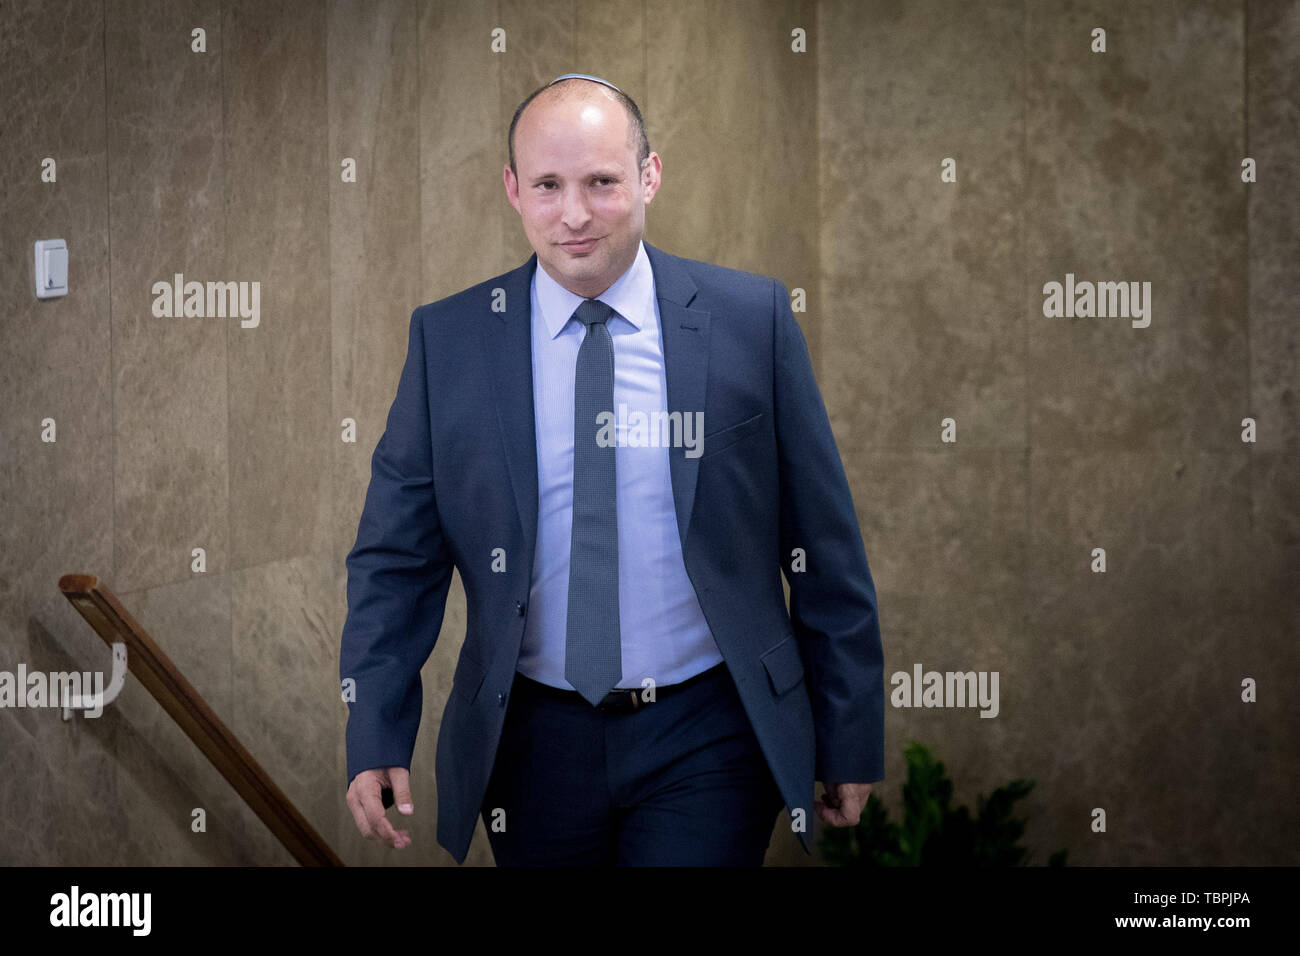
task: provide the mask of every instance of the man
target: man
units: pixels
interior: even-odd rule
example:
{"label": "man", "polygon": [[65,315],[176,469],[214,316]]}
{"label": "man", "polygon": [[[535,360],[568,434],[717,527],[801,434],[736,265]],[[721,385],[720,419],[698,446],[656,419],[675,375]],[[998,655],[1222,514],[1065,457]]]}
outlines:
{"label": "man", "polygon": [[[568,73],[523,101],[511,125],[505,187],[535,254],[520,268],[413,312],[406,362],[373,467],[356,543],[347,559],[349,611],[342,638],[341,676],[352,691],[347,732],[348,804],[363,835],[399,849],[411,841],[384,816],[386,789],[405,816],[414,812],[408,773],[421,711],[420,671],[439,633],[453,566],[459,570],[468,600],[468,623],[437,745],[438,841],[463,863],[480,812],[498,865],[761,864],[781,805],[810,853],[810,806],[830,825],[853,825],[883,767],[883,663],[875,593],[843,468],[785,286],[774,280],[675,257],[644,243],[645,210],[659,188],[662,170],[635,103],[603,79]],[[783,570],[791,587],[789,613],[780,582]]]}

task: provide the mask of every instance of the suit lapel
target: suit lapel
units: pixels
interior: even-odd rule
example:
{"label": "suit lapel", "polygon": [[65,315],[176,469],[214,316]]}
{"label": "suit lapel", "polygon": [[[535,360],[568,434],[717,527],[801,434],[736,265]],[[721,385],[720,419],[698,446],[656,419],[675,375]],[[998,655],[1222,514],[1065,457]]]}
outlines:
{"label": "suit lapel", "polygon": [[[497,418],[504,444],[508,471],[523,534],[527,567],[531,568],[536,545],[538,512],[538,486],[535,411],[533,401],[531,333],[531,282],[537,259],[534,253],[526,263],[502,277],[506,308],[480,324],[486,365],[491,369],[495,387]],[[646,243],[646,249],[652,267],[660,312],[668,411],[680,411],[683,418],[704,409],[708,369],[710,311],[688,307],[698,288],[678,260]],[[686,457],[686,447],[669,447],[670,473],[680,538],[684,549],[694,501],[699,459]]]}
{"label": "suit lapel", "polygon": [[533,396],[530,317],[531,313],[531,280],[536,261],[535,253],[525,264],[505,275],[501,284],[505,292],[505,312],[489,313],[489,318],[481,324],[485,363],[491,369],[495,388],[497,417],[503,440],[509,476],[524,537],[525,566],[531,570],[537,535],[538,496],[535,418]]}
{"label": "suit lapel", "polygon": [[[669,412],[681,411],[683,418],[705,410],[710,338],[710,311],[688,307],[697,294],[697,287],[685,269],[677,259],[645,243],[654,274],[656,294],[659,303]],[[699,459],[686,457],[686,447],[669,447],[670,472],[681,545],[685,548],[697,483]],[[704,436],[695,435],[697,441]]]}

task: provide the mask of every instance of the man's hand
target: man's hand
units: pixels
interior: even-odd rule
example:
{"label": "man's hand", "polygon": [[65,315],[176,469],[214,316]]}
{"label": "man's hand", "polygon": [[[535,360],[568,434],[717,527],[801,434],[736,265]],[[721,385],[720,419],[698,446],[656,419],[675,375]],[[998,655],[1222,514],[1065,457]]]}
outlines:
{"label": "man's hand", "polygon": [[833,826],[856,826],[859,821],[860,815],[868,800],[872,785],[868,783],[839,783],[827,780],[824,784],[824,792],[821,798],[815,800],[815,809],[819,817],[826,823]]}
{"label": "man's hand", "polygon": [[361,771],[354,778],[348,790],[346,799],[359,831],[368,839],[377,841],[397,850],[411,844],[409,830],[395,830],[387,820],[381,794],[383,787],[392,788],[394,803],[401,814],[408,815],[413,814],[413,804],[410,792],[408,769],[401,767],[389,767]]}

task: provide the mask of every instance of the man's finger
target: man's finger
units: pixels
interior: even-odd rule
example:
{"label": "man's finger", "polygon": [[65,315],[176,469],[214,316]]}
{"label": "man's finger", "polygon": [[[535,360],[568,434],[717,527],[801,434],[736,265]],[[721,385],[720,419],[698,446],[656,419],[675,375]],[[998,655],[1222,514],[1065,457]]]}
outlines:
{"label": "man's finger", "polygon": [[378,794],[381,783],[379,771],[364,771],[355,777],[347,792],[346,802],[359,832],[367,839],[373,839],[372,829],[366,807],[367,799]]}
{"label": "man's finger", "polygon": [[849,817],[842,807],[829,805],[818,798],[814,804],[815,810],[820,818],[826,823],[833,826],[845,826],[856,825],[857,820]]}
{"label": "man's finger", "polygon": [[825,823],[832,826],[841,826],[837,813],[834,809],[828,807],[819,801],[815,801],[815,808],[817,816]]}
{"label": "man's finger", "polygon": [[373,791],[369,789],[365,790],[360,794],[363,812],[369,829],[367,837],[383,843],[395,849],[405,845],[401,837],[393,828],[387,818],[376,786]]}
{"label": "man's finger", "polygon": [[356,789],[354,788],[349,791],[347,799],[347,805],[353,816],[355,824],[362,835],[369,838],[369,825],[367,821],[359,798]]}
{"label": "man's finger", "polygon": [[391,771],[396,769],[406,773],[405,768],[385,768],[381,770],[365,771],[355,778],[348,794],[347,802],[359,831],[367,839],[383,843],[395,849],[407,846],[411,842],[409,832],[404,830],[394,830],[386,817],[381,797],[382,788],[389,784]]}
{"label": "man's finger", "polygon": [[408,815],[413,813],[413,801],[410,791],[408,770],[400,767],[394,767],[389,770],[389,778],[393,795],[393,801],[400,813]]}

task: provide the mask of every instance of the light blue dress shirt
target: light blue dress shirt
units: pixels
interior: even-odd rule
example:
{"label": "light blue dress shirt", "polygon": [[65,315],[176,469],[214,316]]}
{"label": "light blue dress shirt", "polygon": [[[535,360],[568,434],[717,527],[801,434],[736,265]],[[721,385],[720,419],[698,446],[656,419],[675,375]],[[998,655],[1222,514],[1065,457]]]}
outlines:
{"label": "light blue dress shirt", "polygon": [[[668,447],[661,440],[646,447],[632,446],[621,423],[615,448],[619,565],[619,607],[623,672],[617,688],[642,688],[644,677],[663,687],[686,679],[724,660],[705,620],[684,565],[671,484]],[[572,316],[583,298],[560,285],[538,264],[531,285],[532,374],[538,468],[538,533],[531,580],[529,606],[517,670],[530,678],[562,689],[574,689],[564,677],[571,540],[575,368],[586,327]],[[668,412],[664,357],[653,271],[643,241],[630,268],[597,298],[618,312],[607,321],[615,358],[614,411]]]}

